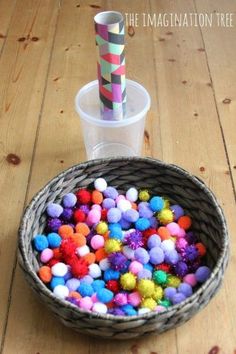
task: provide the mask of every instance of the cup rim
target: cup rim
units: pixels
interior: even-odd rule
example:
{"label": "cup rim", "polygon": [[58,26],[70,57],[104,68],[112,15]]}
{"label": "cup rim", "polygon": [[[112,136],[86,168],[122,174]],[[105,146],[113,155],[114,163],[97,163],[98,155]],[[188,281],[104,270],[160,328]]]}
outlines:
{"label": "cup rim", "polygon": [[127,85],[132,86],[141,91],[145,98],[146,103],[143,109],[139,113],[135,114],[129,118],[125,119],[117,120],[107,120],[97,119],[93,117],[89,114],[82,110],[79,103],[85,93],[85,91],[89,90],[95,86],[99,87],[98,86],[98,80],[91,81],[82,87],[77,93],[75,97],[75,109],[78,114],[83,121],[89,122],[97,126],[104,127],[104,128],[109,127],[109,128],[124,127],[132,124],[140,120],[145,117],[151,105],[151,100],[150,96],[148,92],[142,85],[135,81],[126,78]]}

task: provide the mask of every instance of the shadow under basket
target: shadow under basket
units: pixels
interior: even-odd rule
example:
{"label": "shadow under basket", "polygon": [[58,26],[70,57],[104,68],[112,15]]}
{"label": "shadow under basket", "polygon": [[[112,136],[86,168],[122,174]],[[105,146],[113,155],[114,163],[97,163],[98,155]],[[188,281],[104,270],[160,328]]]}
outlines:
{"label": "shadow under basket", "polygon": [[[128,339],[136,337],[152,332],[160,333],[184,323],[205,306],[216,293],[221,284],[229,256],[227,226],[223,212],[214,195],[201,180],[179,167],[149,158],[120,158],[94,160],[77,165],[65,171],[53,179],[34,197],[24,213],[19,230],[19,242],[18,247],[19,263],[30,286],[42,301],[59,319],[65,325],[79,332],[105,338]],[[37,257],[37,253],[32,246],[32,240],[35,234],[44,232],[46,220],[45,211],[49,203],[55,202],[60,203],[66,193],[73,192],[82,187],[93,187],[93,181],[99,177],[104,177],[110,186],[117,187],[120,192],[126,191],[129,187],[134,186],[138,189],[147,188],[154,194],[167,197],[174,204],[180,204],[192,218],[193,222],[192,228],[207,248],[206,262],[212,271],[210,278],[190,297],[180,304],[169,307],[162,313],[151,312],[137,316],[117,316],[106,314],[98,314],[85,311],[66,301],[56,298],[52,292],[42,283],[37,274],[40,265]]]}

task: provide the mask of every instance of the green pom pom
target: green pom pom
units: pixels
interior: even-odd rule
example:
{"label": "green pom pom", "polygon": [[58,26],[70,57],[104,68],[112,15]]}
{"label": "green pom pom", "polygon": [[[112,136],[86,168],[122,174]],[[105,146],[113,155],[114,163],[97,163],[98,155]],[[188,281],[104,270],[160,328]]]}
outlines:
{"label": "green pom pom", "polygon": [[171,306],[171,302],[167,299],[164,299],[160,301],[159,302],[158,304],[162,306],[167,307]]}
{"label": "green pom pom", "polygon": [[156,284],[165,284],[167,280],[167,273],[161,270],[156,270],[158,271],[155,271],[153,275],[153,279]]}

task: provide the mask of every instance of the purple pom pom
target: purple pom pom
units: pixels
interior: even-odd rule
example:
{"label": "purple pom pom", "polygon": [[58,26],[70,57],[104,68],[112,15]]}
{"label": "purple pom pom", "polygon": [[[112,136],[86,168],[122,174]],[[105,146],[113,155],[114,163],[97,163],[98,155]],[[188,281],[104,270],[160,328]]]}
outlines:
{"label": "purple pom pom", "polygon": [[197,238],[193,232],[192,231],[188,231],[190,232],[187,232],[185,237],[187,241],[189,244],[193,244],[197,242]]}
{"label": "purple pom pom", "polygon": [[178,292],[183,294],[187,297],[191,296],[193,293],[192,287],[189,284],[185,283],[181,283],[178,288]]}
{"label": "purple pom pom", "polygon": [[141,247],[137,249],[136,249],[134,254],[135,258],[135,260],[139,261],[140,263],[144,264],[148,263],[150,258],[148,253],[145,248],[141,248]]}
{"label": "purple pom pom", "polygon": [[137,231],[134,231],[125,236],[125,242],[130,248],[134,250],[144,245],[142,233],[140,231],[136,230]]}
{"label": "purple pom pom", "polygon": [[198,268],[195,274],[197,281],[201,283],[205,282],[209,277],[211,273],[211,270],[206,266],[202,266]]}
{"label": "purple pom pom", "polygon": [[181,277],[184,277],[188,272],[188,267],[186,263],[182,261],[180,261],[175,265],[175,269],[176,275],[177,275]]}
{"label": "purple pom pom", "polygon": [[199,253],[197,249],[194,245],[189,245],[191,246],[187,246],[184,253],[184,258],[188,261],[192,262],[196,260],[199,255]]}
{"label": "purple pom pom", "polygon": [[114,208],[116,204],[114,200],[115,199],[108,198],[106,198],[104,199],[102,204],[103,208],[107,209]]}
{"label": "purple pom pom", "polygon": [[143,268],[138,274],[138,279],[151,279],[152,277],[152,272],[150,270]]}
{"label": "purple pom pom", "polygon": [[174,217],[174,221],[178,220],[180,217],[184,215],[184,211],[182,207],[179,205],[173,205],[169,208],[173,211]]}
{"label": "purple pom pom", "polygon": [[70,221],[73,215],[73,210],[70,208],[64,208],[63,212],[61,216],[61,218],[65,221]]}
{"label": "purple pom pom", "polygon": [[123,230],[127,230],[130,229],[131,225],[131,223],[126,220],[122,218],[121,219],[119,222],[120,225]]}
{"label": "purple pom pom", "polygon": [[110,265],[112,269],[120,271],[126,268],[127,266],[127,259],[124,255],[123,253],[119,252],[115,252],[108,255],[108,259],[110,263]]}
{"label": "purple pom pom", "polygon": [[166,289],[165,287],[164,294],[165,298],[171,301],[172,301],[173,296],[177,293],[177,292],[176,288],[172,287],[167,287]]}
{"label": "purple pom pom", "polygon": [[156,246],[151,249],[149,253],[150,257],[150,262],[155,265],[160,264],[164,261],[165,256],[163,251],[160,247]]}
{"label": "purple pom pom", "polygon": [[88,205],[80,205],[79,209],[82,211],[87,215],[89,213],[90,209]]}
{"label": "purple pom pom", "polygon": [[186,296],[184,294],[180,293],[176,293],[172,298],[171,302],[174,304],[177,304],[185,300],[186,298]]}
{"label": "purple pom pom", "polygon": [[69,194],[64,195],[63,199],[63,203],[64,207],[69,208],[74,207],[76,204],[77,200],[76,195],[72,193],[67,193]]}
{"label": "purple pom pom", "polygon": [[118,194],[117,190],[113,187],[107,187],[105,191],[103,193],[106,198],[110,198],[115,200],[118,196]]}
{"label": "purple pom pom", "polygon": [[53,219],[49,219],[47,223],[47,228],[49,231],[50,233],[50,231],[55,232],[57,232],[59,228],[62,224],[62,221],[60,219],[56,218],[51,218]]}
{"label": "purple pom pom", "polygon": [[165,262],[171,265],[175,265],[178,262],[179,258],[178,252],[175,250],[171,250],[173,251],[166,252],[165,257]]}
{"label": "purple pom pom", "polygon": [[138,220],[139,216],[139,215],[138,211],[137,211],[133,209],[129,209],[124,212],[123,213],[123,218],[127,221],[133,223],[131,222],[136,222]]}

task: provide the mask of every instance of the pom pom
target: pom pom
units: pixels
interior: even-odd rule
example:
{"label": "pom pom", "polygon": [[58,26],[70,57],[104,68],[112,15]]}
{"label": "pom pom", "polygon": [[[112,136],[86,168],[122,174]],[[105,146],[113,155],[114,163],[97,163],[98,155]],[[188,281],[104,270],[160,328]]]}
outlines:
{"label": "pom pom", "polygon": [[107,209],[114,208],[116,204],[114,199],[108,198],[106,198],[104,199],[102,204],[103,208]]}
{"label": "pom pom", "polygon": [[67,239],[65,239],[61,242],[60,249],[59,248],[61,255],[62,253],[62,258],[66,263],[71,262],[69,261],[75,257],[76,246],[77,247],[75,243],[69,238]]}
{"label": "pom pom", "polygon": [[177,293],[177,292],[176,288],[172,287],[167,287],[166,289],[165,287],[164,294],[165,298],[168,300],[172,301],[173,296]]}
{"label": "pom pom", "polygon": [[178,292],[183,294],[187,297],[190,297],[193,293],[192,287],[189,284],[185,283],[181,283],[178,288]]}
{"label": "pom pom", "polygon": [[62,206],[56,203],[52,203],[48,205],[46,210],[49,217],[56,218],[60,218],[58,217],[62,214],[63,210]]}
{"label": "pom pom", "polygon": [[141,217],[150,219],[153,215],[153,211],[149,208],[149,204],[146,202],[142,202],[138,205],[139,215]]}
{"label": "pom pom", "polygon": [[94,290],[92,286],[93,285],[83,282],[82,281],[77,290],[80,294],[82,297],[91,296],[94,292]]}
{"label": "pom pom", "polygon": [[74,212],[73,216],[74,220],[76,223],[83,222],[84,222],[86,218],[86,214],[80,209],[76,209]]}
{"label": "pom pom", "polygon": [[107,241],[106,239],[105,246],[105,251],[108,253],[116,252],[120,251],[121,247],[121,242],[119,240],[115,239],[108,239]]}
{"label": "pom pom", "polygon": [[123,253],[126,257],[128,259],[133,260],[134,258],[134,250],[132,249],[128,246],[124,246],[123,249]]}
{"label": "pom pom", "polygon": [[195,246],[197,250],[199,255],[202,257],[206,255],[206,248],[203,244],[199,242],[200,243],[196,243]]}
{"label": "pom pom", "polygon": [[139,308],[138,311],[138,315],[143,315],[150,312],[151,310],[148,308]]}
{"label": "pom pom", "polygon": [[190,217],[186,215],[187,216],[181,216],[178,220],[178,222],[179,226],[185,230],[188,230],[191,226],[192,222]]}
{"label": "pom pom", "polygon": [[109,291],[111,290],[104,288],[102,288],[97,291],[97,297],[99,301],[103,303],[107,303],[111,301],[112,300],[114,295],[113,295],[112,291]]}
{"label": "pom pom", "polygon": [[83,283],[84,282],[91,285],[92,284],[94,280],[93,279],[90,275],[86,275],[80,279],[80,282]]}
{"label": "pom pom", "polygon": [[92,193],[91,197],[92,201],[94,204],[98,204],[98,205],[102,204],[103,200],[103,196],[102,193],[96,190],[95,189]]}
{"label": "pom pom", "polygon": [[40,255],[40,260],[42,263],[46,263],[50,261],[50,259],[52,259],[54,255],[53,251],[49,248],[47,248],[43,250]]}
{"label": "pom pom", "polygon": [[96,259],[95,254],[91,252],[87,253],[87,254],[83,256],[83,258],[87,263],[89,265],[95,263]]}
{"label": "pom pom", "polygon": [[184,294],[180,293],[176,293],[172,298],[172,301],[173,305],[178,304],[186,299],[186,296]]}
{"label": "pom pom", "polygon": [[143,270],[139,271],[138,275],[138,279],[151,279],[152,277],[152,272],[149,270],[144,268]]}
{"label": "pom pom", "polygon": [[86,239],[84,235],[80,233],[74,233],[70,238],[76,245],[77,247],[81,247],[85,245],[86,245]]}
{"label": "pom pom", "polygon": [[128,303],[133,306],[137,307],[141,302],[141,298],[140,294],[136,291],[137,292],[133,292],[129,294],[128,295]]}
{"label": "pom pom", "polygon": [[135,223],[138,219],[139,218],[139,214],[138,211],[137,211],[133,209],[129,209],[124,212],[123,213],[123,218],[127,221],[131,223]]}
{"label": "pom pom", "polygon": [[101,219],[101,211],[96,209],[91,209],[88,214],[86,221],[88,225],[90,225],[97,224]]}
{"label": "pom pom", "polygon": [[206,281],[210,276],[211,272],[209,268],[206,266],[202,266],[200,267],[199,267],[195,273],[196,279],[198,282],[202,283]]}
{"label": "pom pom", "polygon": [[158,247],[154,247],[149,251],[150,261],[151,263],[155,265],[157,264],[161,264],[164,260],[165,257],[164,252],[161,248],[157,246]]}
{"label": "pom pom", "polygon": [[75,291],[76,291],[79,286],[80,286],[80,282],[79,280],[75,278],[72,278],[66,281],[66,285],[70,292]]}
{"label": "pom pom", "polygon": [[127,266],[127,259],[124,255],[123,253],[119,252],[113,252],[108,255],[108,259],[110,263],[110,265],[112,269],[120,271],[126,268]]}
{"label": "pom pom", "polygon": [[117,204],[117,208],[122,212],[124,212],[130,209],[132,209],[132,205],[131,202],[125,199],[122,199],[118,201]]}
{"label": "pom pom", "polygon": [[41,282],[48,283],[51,281],[52,277],[51,268],[48,266],[43,266],[41,267],[40,267],[38,272],[39,278],[43,281]]}
{"label": "pom pom", "polygon": [[184,257],[186,260],[192,262],[196,260],[199,255],[198,250],[195,246],[196,245],[190,245],[185,248]]}
{"label": "pom pom", "polygon": [[164,252],[167,252],[175,250],[175,244],[172,239],[167,239],[169,240],[165,240],[161,242],[161,247]]}
{"label": "pom pom", "polygon": [[105,282],[102,280],[96,279],[98,280],[94,280],[91,285],[92,285],[93,288],[96,293],[99,289],[106,287],[105,286]]}
{"label": "pom pom", "polygon": [[160,270],[156,270],[153,274],[153,279],[156,284],[165,284],[167,281],[167,275],[164,271]]}
{"label": "pom pom", "polygon": [[137,261],[132,261],[129,266],[129,271],[135,275],[136,275],[141,271],[143,270],[143,264]]}
{"label": "pom pom", "polygon": [[76,195],[72,193],[67,193],[69,194],[64,195],[63,200],[63,204],[65,208],[71,208],[75,206],[77,202],[77,200]]}
{"label": "pom pom", "polygon": [[129,273],[126,273],[122,275],[121,274],[120,281],[121,287],[125,290],[133,290],[136,286],[136,278],[132,273],[128,272]]}
{"label": "pom pom", "polygon": [[184,211],[182,207],[179,205],[172,205],[170,208],[172,211],[174,215],[174,221],[178,220],[180,217],[184,215]]}
{"label": "pom pom", "polygon": [[135,225],[136,229],[140,231],[142,231],[146,230],[150,227],[150,223],[149,219],[145,218],[140,218],[136,221]]}
{"label": "pom pom", "polygon": [[140,190],[138,196],[140,201],[146,202],[150,199],[150,195],[148,191],[149,190],[144,189],[142,190]]}
{"label": "pom pom", "polygon": [[50,284],[50,288],[53,290],[56,286],[61,285],[65,285],[65,281],[63,277],[52,277]]}
{"label": "pom pom", "polygon": [[74,232],[72,227],[69,225],[63,225],[58,229],[58,233],[63,239],[66,238],[71,237],[69,236],[73,235],[73,231]]}
{"label": "pom pom", "polygon": [[93,304],[92,311],[97,313],[106,314],[108,310],[106,305],[103,303],[97,302]]}
{"label": "pom pom", "polygon": [[80,299],[79,304],[79,306],[80,308],[88,311],[92,309],[93,305],[93,302],[89,296],[85,296],[85,297]]}
{"label": "pom pom", "polygon": [[106,198],[110,198],[115,200],[118,196],[118,194],[117,190],[113,187],[107,187],[105,191],[103,193]]}
{"label": "pom pom", "polygon": [[85,246],[78,247],[76,250],[77,255],[81,257],[82,257],[90,253],[90,250],[88,246],[87,245],[83,245]]}
{"label": "pom pom", "polygon": [[94,182],[94,186],[96,190],[100,192],[104,192],[105,191],[107,187],[107,183],[105,179],[103,178],[97,178]]}
{"label": "pom pom", "polygon": [[127,298],[127,294],[125,293],[119,293],[115,295],[114,300],[115,304],[119,306],[126,305],[128,301]]}
{"label": "pom pom", "polygon": [[132,187],[128,189],[126,193],[126,199],[130,201],[131,202],[136,202],[138,198],[138,192],[136,188]]}
{"label": "pom pom", "polygon": [[96,250],[95,255],[97,263],[98,262],[99,262],[104,259],[107,258],[107,254],[104,248],[99,248],[101,249]]}
{"label": "pom pom", "polygon": [[160,270],[162,270],[166,272],[166,273],[170,273],[171,271],[171,265],[165,263],[161,263],[163,264],[157,265],[156,264],[155,269]]}
{"label": "pom pom", "polygon": [[46,236],[44,235],[39,234],[35,236],[33,240],[34,246],[36,250],[40,252],[41,251],[42,251],[47,248],[48,248],[48,240]]}
{"label": "pom pom", "polygon": [[131,249],[135,250],[140,247],[144,245],[142,233],[141,232],[137,230],[137,231],[130,232],[126,234],[125,238],[125,242]]}
{"label": "pom pom", "polygon": [[182,261],[179,261],[175,266],[175,271],[176,275],[181,277],[182,279],[188,272],[188,267],[186,263]]}
{"label": "pom pom", "polygon": [[118,223],[120,221],[121,217],[121,211],[117,208],[111,208],[108,210],[107,217],[108,222],[113,223]]}
{"label": "pom pom", "polygon": [[151,310],[155,310],[153,309],[155,308],[157,304],[155,300],[154,299],[149,297],[150,298],[145,298],[141,303],[141,307],[143,308],[147,308]]}
{"label": "pom pom", "polygon": [[155,234],[152,235],[148,238],[147,245],[149,249],[151,249],[155,247],[157,247],[161,245],[161,240],[160,236],[159,236]]}
{"label": "pom pom", "polygon": [[163,198],[157,196],[150,198],[150,207],[152,211],[157,212],[161,211],[162,210],[164,206],[164,202]]}
{"label": "pom pom", "polygon": [[173,220],[173,212],[169,209],[162,209],[158,214],[157,216],[159,221],[163,224],[166,225],[169,223],[171,223]]}
{"label": "pom pom", "polygon": [[64,208],[62,215],[61,213],[61,218],[65,221],[70,221],[72,218],[73,214],[73,210],[70,208]]}
{"label": "pom pom", "polygon": [[145,264],[149,262],[150,257],[148,253],[145,248],[140,248],[142,247],[138,248],[137,248],[134,253],[135,260],[143,264]]}
{"label": "pom pom", "polygon": [[104,239],[103,236],[98,235],[94,235],[91,240],[91,246],[94,247],[92,248],[96,250],[103,247],[105,242],[104,243]]}
{"label": "pom pom", "polygon": [[162,226],[158,228],[157,232],[160,237],[162,241],[165,240],[170,239],[171,235],[169,230],[166,228],[168,227]]}
{"label": "pom pom", "polygon": [[169,251],[165,253],[165,262],[171,265],[175,265],[178,261],[179,259],[179,255],[177,251],[175,250],[171,250],[173,251]]}
{"label": "pom pom", "polygon": [[108,226],[106,222],[102,221],[103,222],[99,222],[96,227],[96,232],[101,235],[104,235],[108,230]]}
{"label": "pom pom", "polygon": [[161,300],[163,297],[164,292],[162,287],[158,285],[155,285],[154,289],[154,293],[152,294],[152,298],[157,302],[161,301]]}
{"label": "pom pom", "polygon": [[167,228],[170,232],[171,236],[178,236],[180,231],[180,227],[177,223],[173,222],[170,223],[166,225],[168,226],[166,226]]}
{"label": "pom pom", "polygon": [[180,284],[181,283],[180,279],[176,276],[172,275],[168,275],[167,280],[167,286],[173,287],[177,288]]}
{"label": "pom pom", "polygon": [[65,299],[69,294],[69,290],[66,286],[62,285],[57,285],[53,290],[54,295],[59,298],[61,299]]}
{"label": "pom pom", "polygon": [[86,275],[88,274],[88,266],[86,261],[82,259],[78,259],[77,257],[75,258],[74,258],[70,261],[71,271],[72,275],[77,278],[81,278]]}
{"label": "pom pom", "polygon": [[84,235],[85,236],[87,236],[90,232],[90,230],[87,224],[85,223],[77,223],[75,227],[76,231],[76,233],[80,233]]}
{"label": "pom pom", "polygon": [[55,276],[60,277],[64,277],[68,270],[68,266],[65,264],[61,262],[58,262],[58,263],[53,266],[52,265],[51,271],[54,277]]}
{"label": "pom pom", "polygon": [[171,303],[168,299],[164,299],[160,301],[159,300],[159,304],[164,307],[167,308],[171,305]]}
{"label": "pom pom", "polygon": [[197,280],[195,274],[191,273],[190,273],[186,275],[185,275],[183,279],[184,282],[188,284],[192,287],[196,286],[197,282]]}
{"label": "pom pom", "polygon": [[95,264],[90,264],[88,268],[89,268],[89,275],[93,278],[99,278],[101,275],[101,270],[98,264],[94,263]]}
{"label": "pom pom", "polygon": [[129,316],[133,316],[137,315],[137,313],[135,309],[129,304],[125,304],[127,305],[124,305],[120,308],[124,311],[125,315]]}
{"label": "pom pom", "polygon": [[80,190],[76,192],[76,194],[77,200],[79,204],[86,204],[90,203],[91,199],[91,194],[88,190],[84,189],[80,189]]}
{"label": "pom pom", "polygon": [[53,219],[49,219],[47,222],[47,229],[52,232],[57,232],[59,228],[62,224],[62,221],[60,219],[56,218],[51,218]]}
{"label": "pom pom", "polygon": [[155,289],[154,282],[148,279],[140,279],[138,283],[138,287],[137,287],[139,292],[142,297],[152,297],[153,293],[154,295]]}

